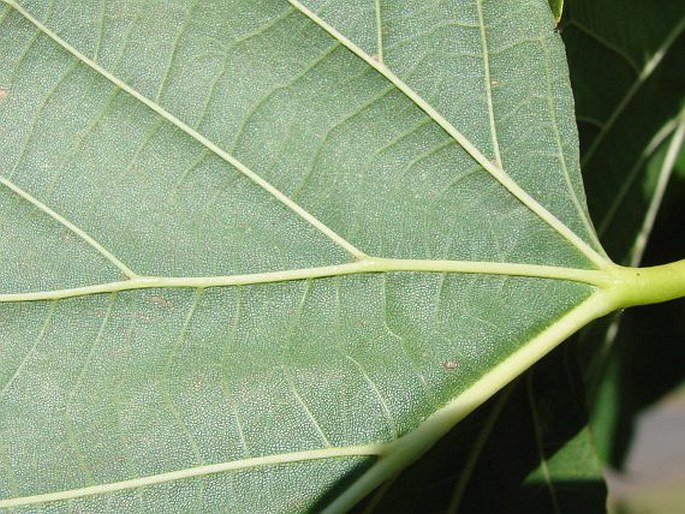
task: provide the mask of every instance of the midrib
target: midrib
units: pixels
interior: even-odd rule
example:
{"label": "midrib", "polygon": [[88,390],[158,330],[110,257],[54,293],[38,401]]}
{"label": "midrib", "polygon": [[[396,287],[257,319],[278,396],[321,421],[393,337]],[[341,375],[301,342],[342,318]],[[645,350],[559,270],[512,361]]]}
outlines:
{"label": "midrib", "polygon": [[524,277],[559,280],[583,283],[601,288],[610,286],[611,275],[607,271],[529,264],[465,261],[397,259],[378,257],[366,257],[352,263],[269,272],[220,276],[186,277],[137,276],[131,279],[79,287],[31,292],[21,292],[0,294],[0,302],[42,301],[53,300],[97,294],[155,288],[204,288],[251,285],[373,273],[409,272],[463,274],[502,275],[516,277]]}

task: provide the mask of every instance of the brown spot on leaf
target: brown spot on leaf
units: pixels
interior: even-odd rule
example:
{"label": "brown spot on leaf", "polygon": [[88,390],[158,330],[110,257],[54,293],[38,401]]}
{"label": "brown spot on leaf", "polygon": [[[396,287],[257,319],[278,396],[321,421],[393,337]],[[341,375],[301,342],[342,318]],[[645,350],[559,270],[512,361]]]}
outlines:
{"label": "brown spot on leaf", "polygon": [[442,365],[446,370],[453,370],[457,368],[457,364],[456,361],[450,359],[443,362]]}
{"label": "brown spot on leaf", "polygon": [[151,297],[151,301],[154,305],[165,308],[169,308],[172,307],[172,302],[166,299],[161,296],[156,296]]}

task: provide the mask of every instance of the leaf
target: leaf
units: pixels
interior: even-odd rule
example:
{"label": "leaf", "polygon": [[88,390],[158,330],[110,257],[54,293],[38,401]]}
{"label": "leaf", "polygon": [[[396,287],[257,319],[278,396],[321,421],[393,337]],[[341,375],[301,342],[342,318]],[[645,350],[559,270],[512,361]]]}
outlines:
{"label": "leaf", "polygon": [[562,18],[564,5],[564,0],[548,0],[550,8],[554,16],[555,22],[558,24]]}
{"label": "leaf", "polygon": [[598,243],[588,216],[578,168],[575,126],[562,46],[545,0],[420,6],[414,3],[366,6],[276,0],[188,3],[4,2],[0,17],[0,130],[1,210],[6,243],[1,252],[0,507],[31,510],[37,504],[60,510],[276,512],[318,510],[343,511],[426,451],[442,434],[557,344],[592,319],[620,307],[683,295],[682,263],[640,272],[612,265]]}
{"label": "leaf", "polygon": [[[475,512],[512,510],[515,503],[520,511],[533,511],[532,497],[542,504],[542,512],[562,509],[574,512],[604,511],[606,505],[596,453],[606,461],[625,450],[635,408],[646,403],[641,399],[657,397],[676,382],[681,373],[682,354],[679,336],[681,311],[675,302],[663,306],[630,310],[611,328],[617,340],[609,355],[613,359],[607,366],[607,332],[613,318],[596,323],[582,333],[583,346],[572,340],[533,368],[532,374],[584,375],[587,381],[602,380],[600,392],[590,392],[594,405],[591,437],[588,429],[582,380],[576,378],[566,397],[559,399],[559,384],[539,388],[532,403],[517,399],[519,392],[498,409],[492,400],[456,427],[422,459],[387,486],[372,495],[362,512]],[[576,2],[559,29],[570,50],[569,64],[581,130],[581,141],[586,153],[602,124],[618,108],[617,120],[602,137],[615,142],[597,146],[584,175],[590,175],[588,196],[594,208],[593,219],[605,220],[601,236],[617,255],[629,262],[639,262],[652,230],[652,225],[665,197],[666,207],[680,205],[677,183],[666,186],[671,169],[663,161],[677,127],[677,107],[683,87],[678,87],[680,72],[677,42],[670,45],[656,67],[650,67],[636,87],[621,72],[625,55],[632,53],[637,61],[651,61],[670,35],[679,18],[676,2],[664,9],[664,3],[642,2],[637,9],[627,9],[619,2]],[[535,431],[514,429],[536,409],[550,413],[549,404],[555,402],[560,406],[547,423],[559,423],[564,430],[550,431],[551,437],[540,445],[548,451],[540,466],[533,472],[526,456],[537,455]],[[657,249],[669,240],[670,251],[648,261],[652,265],[682,256],[681,215],[676,207],[670,217],[674,233],[658,238]],[[569,481],[567,473],[554,474],[557,462],[596,479]],[[559,500],[572,482],[574,492],[572,502],[564,504]],[[577,355],[579,349],[590,353],[595,360],[590,366]],[[646,354],[640,341],[659,340],[659,344]],[[486,430],[485,412],[501,430]],[[668,121],[660,134],[653,133],[660,119]],[[496,499],[484,492],[495,484],[498,491]],[[661,99],[676,109],[669,114]],[[526,482],[527,473],[541,480]],[[626,92],[631,95],[630,101],[621,101]],[[483,448],[472,441],[483,441]]]}

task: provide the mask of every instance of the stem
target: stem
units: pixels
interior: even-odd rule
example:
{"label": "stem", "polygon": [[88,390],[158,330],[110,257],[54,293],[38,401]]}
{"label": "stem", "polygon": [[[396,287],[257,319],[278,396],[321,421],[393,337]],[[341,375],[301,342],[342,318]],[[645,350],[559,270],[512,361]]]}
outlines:
{"label": "stem", "polygon": [[658,303],[685,297],[685,259],[662,265],[640,268],[617,266],[613,272],[615,280],[613,290],[613,294],[617,309],[633,306]]}

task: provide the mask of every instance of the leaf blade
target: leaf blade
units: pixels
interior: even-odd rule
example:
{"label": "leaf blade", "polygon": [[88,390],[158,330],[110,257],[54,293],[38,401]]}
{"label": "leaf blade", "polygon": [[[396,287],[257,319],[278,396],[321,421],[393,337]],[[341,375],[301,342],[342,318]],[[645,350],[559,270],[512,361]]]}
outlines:
{"label": "leaf blade", "polygon": [[[128,263],[141,277],[112,283],[81,272],[58,277],[61,295],[83,297],[47,299],[37,273],[23,275],[14,291],[3,290],[4,350],[12,356],[0,370],[6,381],[2,430],[18,449],[7,464],[22,491],[2,482],[3,497],[29,496],[51,488],[90,494],[90,483],[144,485],[139,477],[157,477],[150,499],[141,491],[139,501],[167,501],[173,489],[162,484],[173,470],[210,469],[215,464],[265,458],[260,464],[278,464],[281,455],[321,455],[326,442],[341,448],[381,444],[388,456],[379,467],[353,457],[332,462],[332,477],[314,478],[318,462],[226,475],[232,465],[221,466],[222,501],[231,508],[291,510],[333,500],[332,506],[346,505],[425,450],[440,433],[572,331],[612,306],[597,290],[607,277],[589,264],[608,265],[593,237],[573,182],[578,179],[575,167],[551,175],[563,185],[553,213],[511,180],[476,147],[464,152],[451,139],[460,132],[425,101],[425,110],[388,79],[390,71],[361,51],[353,55],[316,24],[277,1],[236,4],[229,18],[222,2],[152,13],[137,9],[80,14],[71,2],[58,12],[32,3],[30,12],[9,1],[1,32],[15,42],[0,68],[12,71],[8,91],[14,102],[2,108],[2,124],[24,117],[36,123],[4,143],[3,167],[11,163],[18,186]],[[31,350],[25,338],[49,304],[57,320]],[[24,248],[38,270],[46,259],[68,267],[62,250],[34,252]],[[177,486],[188,502],[205,502],[204,483],[191,481]],[[259,490],[270,478],[276,485],[292,481],[305,498],[299,502],[277,485]],[[42,462],[22,459],[35,444],[46,450]],[[20,93],[37,76],[36,101],[22,99]],[[216,26],[228,27],[225,47],[210,39]],[[493,94],[482,137],[492,138]],[[524,173],[523,158],[515,171],[530,182],[546,173]],[[545,162],[558,162],[559,141],[554,141]],[[528,1],[525,8],[540,14],[545,3]],[[248,499],[231,498],[241,487],[253,491]],[[58,433],[61,446],[50,445],[43,434]],[[384,57],[392,59],[391,38],[385,37]],[[574,132],[565,126],[563,136],[574,146]],[[193,69],[194,59],[210,64],[205,70]],[[114,485],[103,501],[118,501]],[[477,41],[482,51],[484,23],[480,23]],[[47,481],[42,468],[59,469]],[[401,261],[405,267],[372,267]],[[564,81],[558,65],[549,73]],[[515,154],[511,140],[501,150]]]}

